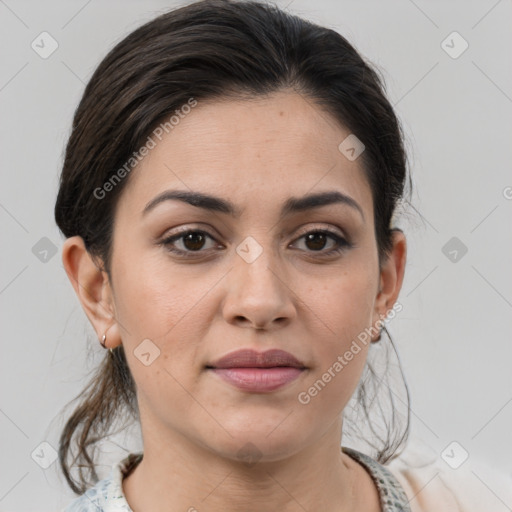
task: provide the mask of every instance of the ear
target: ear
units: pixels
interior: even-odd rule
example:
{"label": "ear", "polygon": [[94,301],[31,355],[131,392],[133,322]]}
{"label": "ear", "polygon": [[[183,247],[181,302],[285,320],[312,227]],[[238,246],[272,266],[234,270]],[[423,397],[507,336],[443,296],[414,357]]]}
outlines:
{"label": "ear", "polygon": [[385,261],[382,263],[380,271],[380,279],[379,288],[375,303],[373,315],[372,326],[379,325],[378,321],[383,319],[396,302],[403,283],[406,262],[407,248],[406,239],[404,234],[399,228],[394,228],[392,231],[393,246]]}
{"label": "ear", "polygon": [[98,267],[86,248],[83,239],[79,236],[74,236],[66,239],[63,245],[62,256],[63,266],[74,289],[88,318],[96,332],[98,340],[102,340],[104,334],[106,334],[106,347],[113,348],[121,344],[121,339],[115,313],[115,306],[111,287],[107,273]]}

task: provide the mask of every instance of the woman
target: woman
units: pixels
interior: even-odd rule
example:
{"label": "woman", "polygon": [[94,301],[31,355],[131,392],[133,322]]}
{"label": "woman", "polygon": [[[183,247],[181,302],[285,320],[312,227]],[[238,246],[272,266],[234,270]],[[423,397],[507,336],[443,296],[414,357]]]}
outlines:
{"label": "woman", "polygon": [[[425,509],[404,474],[394,474],[384,464],[398,454],[408,429],[392,431],[375,458],[340,445],[346,406],[361,382],[371,344],[379,342],[385,318],[400,312],[399,296],[406,262],[406,238],[392,222],[408,178],[401,129],[377,74],[341,35],[262,3],[206,0],[163,14],[126,36],[102,61],[87,86],[75,116],[67,147],[55,212],[56,223],[66,237],[62,257],[68,277],[107,355],[62,433],[59,456],[67,482],[79,496],[65,511],[255,510],[404,511]],[[108,478],[98,482],[92,450],[122,411],[140,421],[144,450],[119,461]],[[73,464],[80,468],[78,481],[70,476]],[[364,393],[358,393],[365,411]]]}

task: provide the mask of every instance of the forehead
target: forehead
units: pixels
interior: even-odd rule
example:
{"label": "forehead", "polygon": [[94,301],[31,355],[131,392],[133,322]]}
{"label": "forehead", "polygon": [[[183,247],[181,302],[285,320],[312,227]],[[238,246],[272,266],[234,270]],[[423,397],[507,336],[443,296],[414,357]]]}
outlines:
{"label": "forehead", "polygon": [[269,96],[240,100],[227,99],[200,101],[157,139],[153,137],[155,145],[131,173],[119,203],[130,203],[130,211],[142,211],[147,202],[166,189],[184,189],[209,193],[228,198],[240,206],[281,204],[290,196],[298,197],[312,192],[336,189],[352,197],[368,212],[372,212],[371,193],[362,168],[362,158],[351,161],[342,154],[337,146],[351,133],[310,99],[296,93],[280,92]]}

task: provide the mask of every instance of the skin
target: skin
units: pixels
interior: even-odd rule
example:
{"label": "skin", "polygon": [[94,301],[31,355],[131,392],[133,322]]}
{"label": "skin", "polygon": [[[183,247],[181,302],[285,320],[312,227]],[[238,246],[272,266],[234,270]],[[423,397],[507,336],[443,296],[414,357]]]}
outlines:
{"label": "skin", "polygon": [[[298,401],[297,394],[308,389],[347,350],[360,333],[381,319],[395,304],[402,284],[406,258],[406,239],[401,231],[394,232],[393,249],[379,270],[371,191],[363,172],[361,158],[350,162],[337,147],[351,133],[310,100],[290,90],[257,99],[201,102],[155,146],[132,173],[118,203],[115,216],[111,281],[94,263],[79,237],[67,238],[63,250],[63,265],[100,340],[107,330],[107,348],[124,344],[127,360],[136,383],[145,458],[122,484],[127,500],[134,512],[180,510],[221,511],[379,511],[378,492],[365,469],[340,450],[343,412],[361,377],[370,344],[361,345],[362,350],[306,406]],[[203,367],[238,348],[279,348],[291,352],[309,368],[295,380],[270,393],[251,393],[238,390]],[[202,191],[231,201],[242,210],[240,217],[210,212],[177,200],[165,201],[143,216],[144,206],[160,193],[170,189]],[[364,214],[340,202],[279,218],[280,207],[288,198],[335,189],[355,199]],[[189,259],[175,255],[158,242],[176,232],[177,227],[206,230],[212,238],[187,244],[182,237],[172,247],[193,253]],[[335,256],[321,256],[338,245],[332,238],[308,244],[304,235],[314,229],[329,229],[354,244]],[[161,354],[147,367],[133,353],[145,338],[159,348]],[[262,254],[249,264],[235,250],[248,235],[261,246]],[[257,462],[249,466],[236,455],[250,441]]]}

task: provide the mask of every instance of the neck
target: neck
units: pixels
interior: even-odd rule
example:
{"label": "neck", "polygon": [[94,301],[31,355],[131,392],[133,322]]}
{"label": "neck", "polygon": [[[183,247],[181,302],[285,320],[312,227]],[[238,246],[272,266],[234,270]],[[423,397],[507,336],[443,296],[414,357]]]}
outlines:
{"label": "neck", "polygon": [[[271,504],[273,509],[288,512],[321,509],[327,512],[331,511],[344,512],[361,510],[361,489],[373,483],[362,467],[340,450],[342,419],[338,418],[323,436],[301,451],[275,461],[244,462],[221,456],[195,443],[180,433],[166,431],[164,436],[157,430],[148,435],[144,435],[144,458],[130,475],[123,480],[123,489],[128,502],[134,511],[151,510],[155,512],[180,510],[237,511],[255,512],[263,510]],[[374,489],[371,503],[375,504],[376,493]]]}

